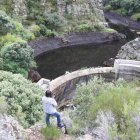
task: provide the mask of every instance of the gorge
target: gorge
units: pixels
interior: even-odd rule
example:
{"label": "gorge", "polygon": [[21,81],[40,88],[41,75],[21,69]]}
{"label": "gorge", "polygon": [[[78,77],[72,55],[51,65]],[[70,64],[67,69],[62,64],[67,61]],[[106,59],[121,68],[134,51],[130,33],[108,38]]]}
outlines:
{"label": "gorge", "polygon": [[[139,101],[140,97],[139,93],[140,89],[140,85],[139,81],[140,75],[140,43],[139,0],[102,0],[108,3],[104,7],[101,0],[11,0],[0,0],[0,124],[0,140],[50,140],[113,140],[139,140],[140,136],[140,120],[139,109],[140,105]],[[46,127],[45,120],[45,114],[42,108],[42,102],[41,98],[46,90],[51,90],[55,96],[58,106],[62,114],[62,121],[66,129],[66,134],[58,129],[52,119],[52,123],[55,127]],[[37,82],[40,78],[42,81]],[[43,80],[45,85],[42,86]]]}

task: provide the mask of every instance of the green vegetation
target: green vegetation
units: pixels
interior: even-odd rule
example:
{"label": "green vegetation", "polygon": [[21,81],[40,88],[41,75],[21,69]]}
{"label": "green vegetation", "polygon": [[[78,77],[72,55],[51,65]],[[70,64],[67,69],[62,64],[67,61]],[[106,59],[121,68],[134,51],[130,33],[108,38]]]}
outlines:
{"label": "green vegetation", "polygon": [[74,100],[74,102],[77,107],[76,112],[75,110],[72,116],[74,120],[74,127],[71,131],[72,133],[76,133],[79,131],[83,131],[81,130],[85,127],[94,128],[99,124],[96,124],[96,120],[98,116],[99,112],[104,111],[108,111],[108,110],[112,112],[115,118],[115,128],[109,127],[108,126],[108,131],[109,131],[112,138],[113,140],[116,136],[120,139],[124,139],[128,138],[129,140],[134,139],[132,140],[136,139],[137,135],[136,125],[133,119],[133,114],[138,114],[138,109],[140,105],[139,102],[139,94],[135,90],[136,83],[131,83],[127,84],[127,82],[123,81],[117,81],[113,83],[107,83],[102,79],[94,78],[94,79],[90,81],[87,85],[83,84],[82,86],[78,87],[76,96]]}
{"label": "green vegetation", "polygon": [[2,70],[9,71],[14,73],[18,73],[22,74],[26,77],[28,76],[28,72],[30,68],[35,67],[35,63],[33,59],[33,51],[30,46],[28,46],[26,42],[16,42],[16,43],[6,46],[1,49],[0,56],[1,60],[3,63],[2,65],[1,63]]}
{"label": "green vegetation", "polygon": [[9,45],[16,42],[20,42],[24,40],[20,37],[15,35],[10,34],[12,33],[8,33],[5,35],[0,37],[0,49],[5,46]]}
{"label": "green vegetation", "polygon": [[4,96],[0,96],[0,113],[2,114],[7,112],[7,104],[5,100],[5,97]]}
{"label": "green vegetation", "polygon": [[20,123],[25,127],[28,127],[32,125],[36,122],[41,120],[43,115],[42,105],[41,100],[42,94],[43,96],[43,91],[36,85],[25,79],[25,78],[18,74],[13,74],[8,72],[2,71],[0,71],[0,105],[1,105],[0,109],[1,111],[1,106],[4,111],[5,109],[5,102],[3,105],[3,98],[4,96],[7,105],[7,109],[8,109],[7,113],[17,118]]}
{"label": "green vegetation", "polygon": [[0,36],[3,35],[7,34],[7,33],[12,31],[15,27],[15,26],[12,22],[9,16],[6,15],[8,14],[4,13],[6,12],[0,11]]}
{"label": "green vegetation", "polygon": [[60,136],[60,130],[57,128],[53,126],[48,127],[46,129],[46,127],[41,129],[41,133],[44,135],[45,139],[46,140],[58,140],[58,139]]}
{"label": "green vegetation", "polygon": [[[72,4],[75,1],[71,0],[65,0],[66,4],[66,10],[64,15],[60,15],[57,13],[58,9],[57,1],[55,0],[49,0],[43,3],[41,0],[25,0],[25,1],[27,16],[26,16],[22,18],[18,12],[19,16],[15,14],[15,13],[14,9],[9,0],[2,2],[3,8],[4,6],[6,10],[2,9],[8,13],[8,15],[12,15],[13,18],[20,19],[24,26],[28,28],[30,30],[27,30],[23,27],[21,23],[13,22],[12,22],[15,26],[14,34],[16,34],[16,36],[20,36],[22,39],[27,41],[32,39],[34,38],[33,33],[36,37],[44,36],[48,37],[51,36],[55,36],[63,34],[66,32],[79,32],[98,31],[102,31],[102,32],[107,31],[109,30],[104,30],[102,29],[106,27],[104,25],[100,26],[96,25],[98,24],[100,20],[97,16],[96,12],[93,8],[91,14],[75,16],[73,13],[68,13],[67,8],[67,6]],[[80,4],[85,3],[85,0],[80,0],[78,3]],[[98,28],[95,27],[98,26]],[[33,34],[31,34],[32,31]]]}
{"label": "green vegetation", "polygon": [[45,26],[49,28],[50,29],[56,29],[57,31],[58,28],[62,28],[63,27],[65,23],[64,24],[64,19],[56,13],[50,13],[45,15],[45,21],[44,19],[45,25]]}
{"label": "green vegetation", "polygon": [[138,21],[140,21],[140,12],[138,13],[136,13],[131,16],[132,19]]}
{"label": "green vegetation", "polygon": [[[27,45],[26,41],[28,41],[34,38],[34,36],[31,32],[24,28],[22,24],[15,21],[8,16],[7,15],[7,14],[1,11],[0,12],[0,61],[1,67],[0,65],[0,70],[4,70],[9,71],[15,73],[19,73],[27,77],[29,69],[35,66],[35,62],[33,60],[33,51],[30,46]],[[34,33],[38,34],[37,33],[37,32],[34,28]]]}
{"label": "green vegetation", "polygon": [[16,21],[15,21],[6,14],[5,12],[1,11],[0,12],[0,37],[4,35],[7,35],[7,33],[12,33],[10,34],[14,35],[18,37],[21,37],[22,39],[27,41],[33,39],[34,37],[33,33],[29,32],[28,30],[24,28],[22,24]]}
{"label": "green vegetation", "polygon": [[[105,9],[110,11],[114,11],[121,14],[129,16],[136,15],[134,14],[139,15],[140,13],[140,1],[138,0],[109,0],[111,1],[105,0]],[[136,19],[138,18],[133,18]]]}

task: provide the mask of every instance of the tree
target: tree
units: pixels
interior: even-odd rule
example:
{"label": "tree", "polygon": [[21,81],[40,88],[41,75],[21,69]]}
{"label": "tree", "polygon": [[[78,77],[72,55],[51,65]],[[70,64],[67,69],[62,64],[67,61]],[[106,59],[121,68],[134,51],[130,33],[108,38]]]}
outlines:
{"label": "tree", "polygon": [[16,42],[18,43],[14,43],[10,45],[6,46],[1,49],[0,56],[2,60],[1,61],[3,60],[3,70],[9,71],[15,73],[20,73],[27,77],[27,74],[29,70],[35,63],[33,59],[34,58],[33,55],[33,49],[29,46],[28,45],[26,42]]}

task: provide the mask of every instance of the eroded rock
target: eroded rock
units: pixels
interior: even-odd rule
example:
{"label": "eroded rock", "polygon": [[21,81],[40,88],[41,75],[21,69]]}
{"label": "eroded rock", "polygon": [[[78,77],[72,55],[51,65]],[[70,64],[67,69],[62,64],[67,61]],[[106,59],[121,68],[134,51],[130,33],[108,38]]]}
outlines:
{"label": "eroded rock", "polygon": [[122,59],[135,60],[140,61],[140,37],[138,38],[136,38],[136,39],[129,42],[123,46],[122,46],[120,51],[118,53],[116,57],[118,59]]}
{"label": "eroded rock", "polygon": [[27,140],[27,137],[26,132],[23,128],[15,119],[16,118],[14,118],[10,116],[0,114],[0,140]]}

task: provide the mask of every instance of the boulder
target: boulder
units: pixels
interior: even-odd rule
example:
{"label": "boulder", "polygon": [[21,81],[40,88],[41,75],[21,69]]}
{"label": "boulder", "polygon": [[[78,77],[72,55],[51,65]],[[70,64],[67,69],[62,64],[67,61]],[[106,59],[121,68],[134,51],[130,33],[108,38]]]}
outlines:
{"label": "boulder", "polygon": [[32,82],[36,82],[40,80],[41,78],[40,74],[34,69],[30,69],[30,71],[28,73],[28,79],[32,81]]}
{"label": "boulder", "polygon": [[140,37],[138,38],[136,38],[136,39],[129,42],[123,46],[122,46],[120,51],[118,53],[116,57],[117,59],[121,59],[134,60],[140,61]]}
{"label": "boulder", "polygon": [[27,137],[26,132],[23,128],[17,121],[16,119],[11,116],[4,115],[0,114],[0,140],[27,140]]}

